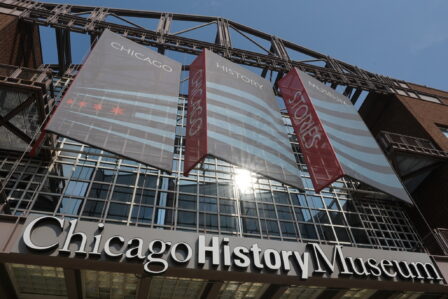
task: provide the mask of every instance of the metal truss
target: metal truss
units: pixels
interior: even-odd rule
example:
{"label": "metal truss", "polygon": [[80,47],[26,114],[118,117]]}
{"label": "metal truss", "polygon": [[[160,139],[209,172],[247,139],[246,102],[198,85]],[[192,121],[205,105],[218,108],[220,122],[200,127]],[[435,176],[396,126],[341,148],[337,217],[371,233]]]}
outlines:
{"label": "metal truss", "polygon": [[[57,68],[60,74],[64,74],[72,62],[71,51],[70,32],[75,32],[89,34],[92,42],[105,28],[122,35],[140,44],[155,47],[162,53],[169,50],[196,55],[206,48],[218,53],[231,61],[260,69],[262,77],[268,77],[275,82],[292,67],[296,67],[323,82],[330,84],[332,88],[342,88],[344,94],[350,98],[354,104],[363,91],[379,93],[398,93],[397,90],[409,92],[414,92],[406,82],[375,74],[280,38],[224,18],[159,12],[119,9],[99,7],[55,4],[30,1],[8,0],[0,0],[0,12],[18,16],[24,21],[43,26],[49,26],[55,29],[58,54],[58,63]],[[214,42],[205,41],[203,36],[193,38],[184,36],[205,27],[214,27]],[[244,39],[252,45],[249,50],[245,47],[239,47],[235,41],[236,36]],[[149,20],[155,21],[159,24],[153,28],[148,28],[142,24]],[[173,33],[173,25],[180,25],[183,29]],[[295,60],[290,57],[302,56],[304,60]]]}
{"label": "metal truss", "polygon": [[28,98],[22,102],[18,102],[17,106],[6,112],[6,114],[0,117],[0,126],[5,128],[27,144],[31,142],[34,136],[31,136],[13,124],[11,121],[14,117],[29,108],[33,103],[36,105],[39,123],[41,123],[49,112],[48,103],[52,93],[52,87],[51,72],[48,70],[38,70],[21,67],[0,64],[0,90],[5,91],[28,91]]}

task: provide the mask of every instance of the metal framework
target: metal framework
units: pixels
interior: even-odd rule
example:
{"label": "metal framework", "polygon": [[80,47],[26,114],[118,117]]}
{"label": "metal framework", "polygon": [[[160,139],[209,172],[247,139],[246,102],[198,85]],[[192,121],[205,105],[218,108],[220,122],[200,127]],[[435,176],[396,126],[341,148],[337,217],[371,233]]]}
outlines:
{"label": "metal framework", "polygon": [[[24,21],[42,26],[48,26],[54,28],[56,37],[58,54],[58,65],[52,66],[62,74],[69,68],[72,62],[70,32],[75,32],[89,34],[92,42],[103,30],[107,28],[141,44],[156,47],[161,54],[168,50],[198,55],[204,47],[222,55],[233,62],[259,68],[263,77],[269,76],[275,81],[292,67],[297,67],[323,82],[331,84],[332,89],[338,87],[343,88],[343,93],[355,103],[363,91],[382,93],[397,93],[397,91],[416,92],[404,81],[395,79],[372,73],[336,59],[282,39],[278,37],[220,17],[216,17],[121,9],[87,6],[67,5],[14,0],[0,0],[0,12],[18,16]],[[192,39],[183,35],[207,26],[213,26],[215,30],[215,42],[209,42],[202,39]],[[231,35],[241,37],[256,46],[257,51],[244,49],[236,47]],[[139,24],[150,20],[158,22],[157,28],[149,28]],[[173,24],[185,29],[175,32],[171,31]],[[290,57],[302,56],[305,60],[294,60]],[[192,21],[196,24],[191,27]]]}
{"label": "metal framework", "polygon": [[5,116],[0,116],[0,127],[4,127],[20,139],[27,144],[31,143],[34,136],[33,136],[14,125],[11,121],[14,117],[29,108],[32,104],[36,105],[39,123],[41,123],[49,112],[48,104],[52,95],[52,87],[51,72],[47,69],[38,70],[14,66],[0,64],[0,89],[5,92],[10,91],[26,91],[29,93],[27,99],[22,102],[18,102],[17,106],[6,112]]}

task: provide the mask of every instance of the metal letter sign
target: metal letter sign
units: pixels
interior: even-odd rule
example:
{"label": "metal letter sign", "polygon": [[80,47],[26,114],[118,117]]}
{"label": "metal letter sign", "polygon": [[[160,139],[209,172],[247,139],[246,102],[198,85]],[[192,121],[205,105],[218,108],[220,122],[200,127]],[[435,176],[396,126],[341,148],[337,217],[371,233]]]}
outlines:
{"label": "metal letter sign", "polygon": [[411,203],[410,198],[365,124],[353,106],[347,98],[308,75],[295,68],[279,81],[279,87],[301,147],[303,153],[306,159],[315,190],[318,192],[342,176],[346,175],[358,180],[407,202]]}
{"label": "metal letter sign", "polygon": [[46,130],[132,159],[170,172],[172,167],[181,65],[177,62],[109,31],[105,30],[100,38],[50,121]]}
{"label": "metal letter sign", "polygon": [[205,49],[190,66],[189,91],[189,100],[187,116],[186,151],[184,169],[185,175],[208,155],[213,156],[252,171],[295,187],[304,189],[300,176],[275,97],[270,82],[247,70]]}

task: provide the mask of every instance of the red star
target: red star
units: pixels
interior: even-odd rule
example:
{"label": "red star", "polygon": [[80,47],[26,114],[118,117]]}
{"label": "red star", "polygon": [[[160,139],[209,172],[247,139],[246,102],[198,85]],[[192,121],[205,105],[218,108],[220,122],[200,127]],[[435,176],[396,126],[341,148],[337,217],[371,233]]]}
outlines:
{"label": "red star", "polygon": [[123,109],[122,109],[118,106],[117,106],[110,111],[116,115],[122,115],[123,113]]}
{"label": "red star", "polygon": [[82,101],[81,100],[78,104],[81,108],[86,106],[88,104],[86,102]]}
{"label": "red star", "polygon": [[101,110],[102,110],[102,105],[100,104],[94,104],[94,108],[96,111]]}
{"label": "red star", "polygon": [[74,100],[71,98],[67,100],[66,103],[71,105],[72,104],[74,103]]}

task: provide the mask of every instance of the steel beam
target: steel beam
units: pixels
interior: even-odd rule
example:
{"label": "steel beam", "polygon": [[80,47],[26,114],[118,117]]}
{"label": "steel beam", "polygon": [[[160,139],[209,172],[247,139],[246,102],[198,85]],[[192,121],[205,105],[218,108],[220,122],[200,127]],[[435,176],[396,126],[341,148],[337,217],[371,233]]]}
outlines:
{"label": "steel beam", "polygon": [[[162,53],[166,50],[170,50],[197,55],[205,48],[209,49],[224,56],[234,62],[259,68],[263,71],[261,75],[266,76],[268,71],[287,72],[292,67],[296,67],[322,81],[353,88],[358,90],[373,91],[379,93],[392,93],[394,84],[402,81],[389,78],[372,73],[320,53],[290,42],[241,24],[222,18],[204,16],[145,11],[70,5],[11,0],[0,0],[0,7],[8,9],[19,15],[24,21],[74,32],[87,33],[94,37],[107,28],[141,44],[158,48]],[[207,24],[217,22],[216,43],[212,43],[201,40],[183,37],[169,33],[169,28],[172,22],[180,22],[183,21],[192,21]],[[232,28],[247,36],[252,35],[272,43],[272,51],[264,51],[256,52],[233,48],[228,28]],[[155,31],[143,28],[131,22],[127,25],[118,24],[104,19],[109,14],[122,19],[129,17],[151,18],[160,20],[158,29]],[[324,62],[326,67],[317,66],[308,61],[290,61],[288,53],[296,52]],[[82,15],[88,13],[89,17]]]}

